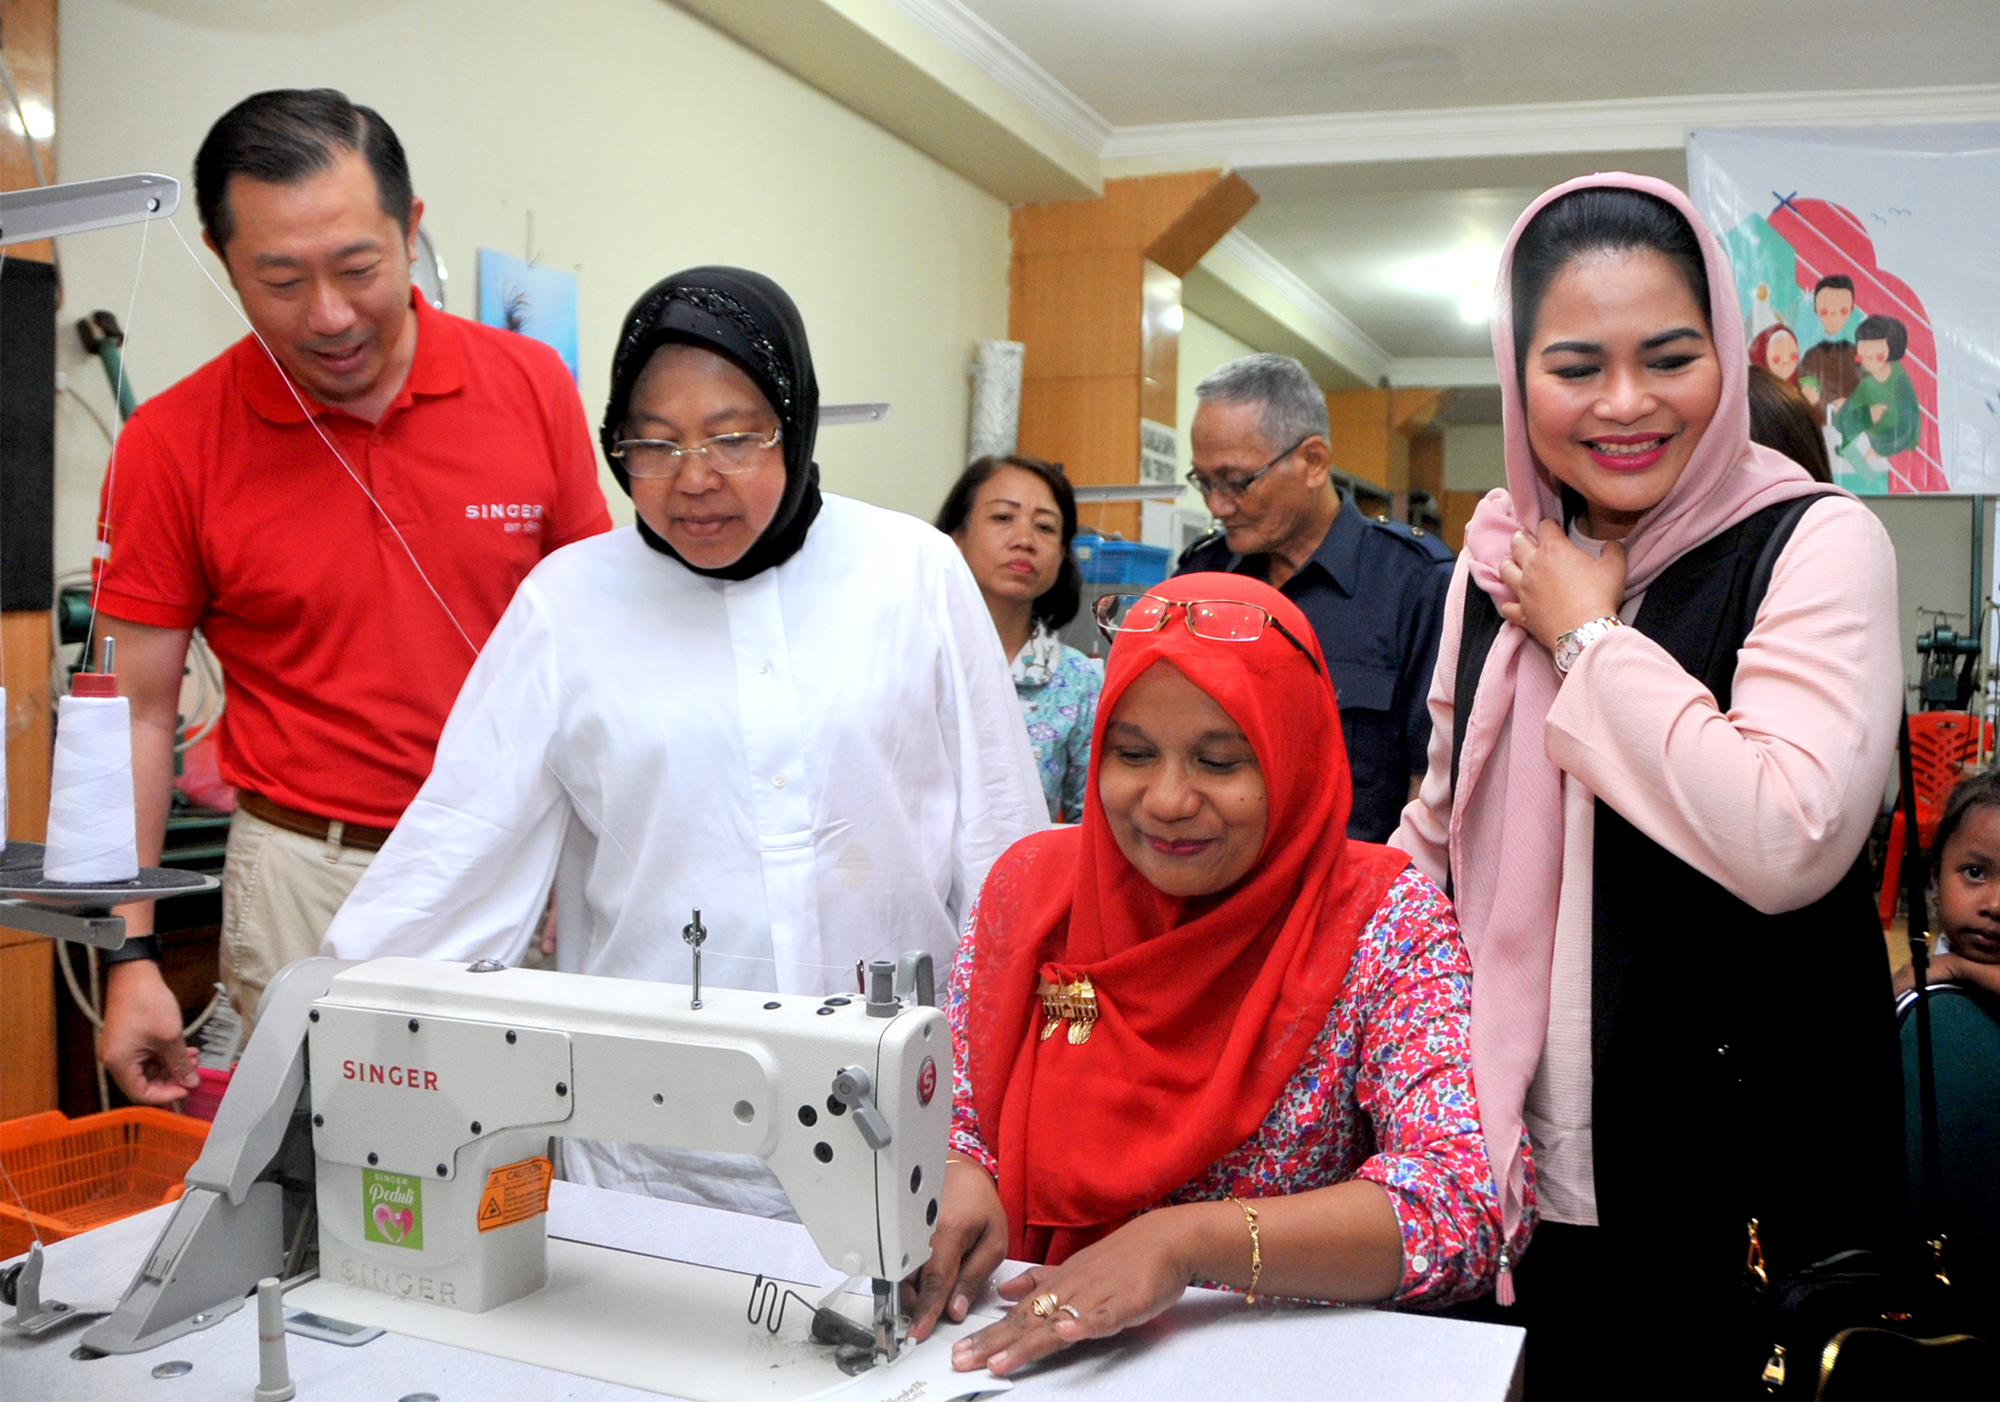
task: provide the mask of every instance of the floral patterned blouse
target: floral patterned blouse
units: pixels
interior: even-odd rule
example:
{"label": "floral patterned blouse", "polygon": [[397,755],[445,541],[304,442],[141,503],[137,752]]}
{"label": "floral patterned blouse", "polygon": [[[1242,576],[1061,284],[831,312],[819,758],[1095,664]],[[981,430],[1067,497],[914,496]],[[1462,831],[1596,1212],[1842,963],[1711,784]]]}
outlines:
{"label": "floral patterned blouse", "polygon": [[1081,816],[1089,773],[1089,752],[1097,700],[1102,684],[1102,664],[1061,641],[1038,620],[1034,634],[1013,661],[1012,673],[1052,822],[1077,822]]}
{"label": "floral patterned blouse", "polygon": [[[1157,1205],[1216,1200],[1232,1194],[1248,1199],[1294,1194],[1361,1177],[1385,1188],[1399,1224],[1403,1246],[1403,1276],[1390,1304],[1435,1307],[1475,1297],[1494,1285],[1503,1233],[1494,1182],[1482,1135],[1470,1074],[1470,966],[1451,905],[1431,880],[1413,867],[1399,877],[1359,940],[1342,991],[1323,1028],[1255,1135]],[[954,1038],[954,1099],[951,1152],[973,1159],[997,1175],[997,1158],[977,1127],[964,1051],[968,984],[977,932],[976,907],[954,964],[944,1005]],[[1517,1257],[1534,1222],[1534,1181],[1530,1162],[1525,1217],[1511,1254]]]}

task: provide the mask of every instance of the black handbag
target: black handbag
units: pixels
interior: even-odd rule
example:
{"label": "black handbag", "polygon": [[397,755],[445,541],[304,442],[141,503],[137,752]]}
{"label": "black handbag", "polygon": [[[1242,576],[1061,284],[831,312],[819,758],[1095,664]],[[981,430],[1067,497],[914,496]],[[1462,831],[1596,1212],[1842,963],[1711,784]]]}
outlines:
{"label": "black handbag", "polygon": [[1773,1281],[1766,1272],[1757,1219],[1749,1219],[1745,1281],[1750,1307],[1751,1355],[1764,1357],[1753,1395],[1786,1398],[1988,1398],[2000,1395],[1993,1348],[1970,1331],[1947,1271],[1948,1236],[1936,1218],[1943,1200],[1927,980],[1927,864],[1919,836],[1907,714],[1901,737],[1901,791],[1906,840],[1903,869],[1909,914],[1909,941],[1914,976],[1924,1200],[1919,1245],[1899,1256],[1867,1250],[1846,1250]]}

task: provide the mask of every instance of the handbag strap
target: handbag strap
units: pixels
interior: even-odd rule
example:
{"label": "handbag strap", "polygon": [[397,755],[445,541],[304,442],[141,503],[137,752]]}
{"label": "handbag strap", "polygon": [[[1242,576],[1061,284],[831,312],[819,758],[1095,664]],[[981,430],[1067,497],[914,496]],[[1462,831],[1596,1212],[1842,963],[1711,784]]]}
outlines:
{"label": "handbag strap", "polygon": [[1939,1149],[1935,1078],[1927,986],[1929,955],[1927,940],[1928,899],[1928,868],[1918,828],[1910,720],[1906,709],[1900,736],[1900,800],[1905,826],[1904,877],[1917,1026],[1918,1078],[1924,1193],[1920,1231],[1933,1250],[1934,1267],[1942,1275],[1941,1259],[1944,1237],[1941,1219],[1943,1208],[1942,1164]]}

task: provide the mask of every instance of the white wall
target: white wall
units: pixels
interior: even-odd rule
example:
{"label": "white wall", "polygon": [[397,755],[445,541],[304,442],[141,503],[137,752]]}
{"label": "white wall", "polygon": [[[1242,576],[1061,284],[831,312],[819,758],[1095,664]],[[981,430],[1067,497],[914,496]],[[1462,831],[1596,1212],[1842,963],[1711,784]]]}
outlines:
{"label": "white wall", "polygon": [[[895,409],[887,424],[827,430],[817,452],[827,487],[928,518],[964,460],[972,343],[1006,333],[1009,239],[1004,204],[663,0],[578,0],[562,6],[474,0],[62,0],[57,155],[64,181],[149,169],[181,177],[187,187],[177,224],[212,273],[221,271],[198,242],[190,164],[210,123],[249,92],[276,86],[334,86],[384,113],[403,141],[450,279],[450,310],[476,315],[476,247],[524,253],[529,210],[540,261],[579,272],[582,400],[593,425],[602,411],[611,349],[625,309],[655,279],[685,266],[720,261],[763,270],[785,285],[803,309],[825,400],[890,399]],[[72,385],[109,419],[110,391],[73,332],[77,318],[103,306],[130,324],[129,372],[142,399],[184,375],[237,339],[244,329],[165,226],[66,238],[59,360]],[[86,563],[106,454],[104,439],[72,401],[58,411],[57,569]],[[629,520],[629,506],[606,472],[602,480],[615,513]],[[142,236],[146,244],[136,304],[131,301]]]}
{"label": "white wall", "polygon": [[1450,491],[1484,491],[1506,486],[1506,475],[1503,432],[1499,425],[1450,425],[1445,428],[1445,490]]}

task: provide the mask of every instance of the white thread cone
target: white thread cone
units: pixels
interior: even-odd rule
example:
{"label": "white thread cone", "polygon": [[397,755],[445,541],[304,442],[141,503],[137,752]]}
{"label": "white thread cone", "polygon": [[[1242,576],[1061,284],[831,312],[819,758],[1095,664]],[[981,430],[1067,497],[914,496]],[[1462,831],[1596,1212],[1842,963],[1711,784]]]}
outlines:
{"label": "white thread cone", "polygon": [[47,880],[74,883],[127,881],[137,876],[135,801],[129,703],[125,697],[67,697],[60,699],[53,765],[49,819],[43,871]]}

